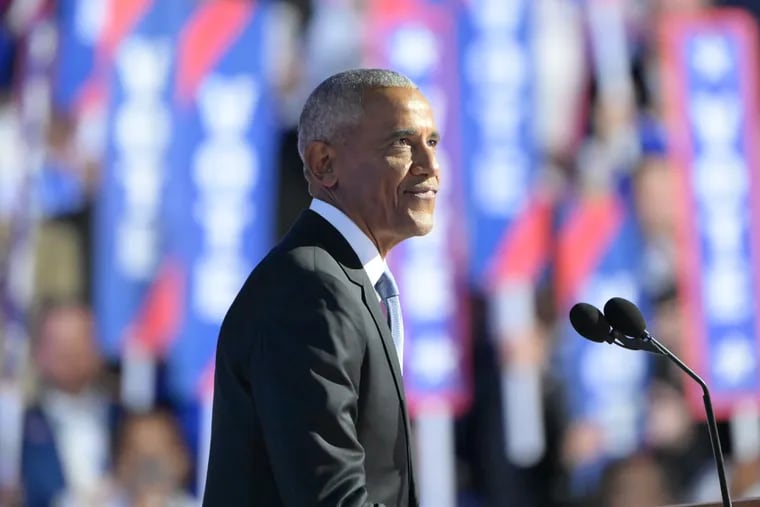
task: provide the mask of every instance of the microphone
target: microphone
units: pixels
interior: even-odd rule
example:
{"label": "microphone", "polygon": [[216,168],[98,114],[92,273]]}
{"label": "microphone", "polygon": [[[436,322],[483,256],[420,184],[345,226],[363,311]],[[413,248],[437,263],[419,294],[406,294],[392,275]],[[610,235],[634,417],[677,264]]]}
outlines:
{"label": "microphone", "polygon": [[573,328],[581,335],[591,341],[613,343],[610,331],[610,326],[601,311],[593,305],[586,303],[577,303],[571,308],[569,316]]}
{"label": "microphone", "polygon": [[638,307],[634,303],[622,298],[616,297],[609,300],[604,307],[604,314],[612,327],[653,347],[661,354],[667,357],[689,376],[699,384],[703,392],[703,399],[708,422],[708,429],[720,484],[723,506],[728,507],[732,505],[728,490],[722,451],[717,430],[717,425],[707,384],[690,368],[646,330],[646,322]]}
{"label": "microphone", "polygon": [[599,309],[592,305],[587,303],[577,303],[571,308],[569,316],[573,328],[582,336],[594,342],[614,344],[630,350],[643,350],[660,355],[660,352],[650,343],[643,340],[629,338],[625,335],[610,325],[604,315]]}

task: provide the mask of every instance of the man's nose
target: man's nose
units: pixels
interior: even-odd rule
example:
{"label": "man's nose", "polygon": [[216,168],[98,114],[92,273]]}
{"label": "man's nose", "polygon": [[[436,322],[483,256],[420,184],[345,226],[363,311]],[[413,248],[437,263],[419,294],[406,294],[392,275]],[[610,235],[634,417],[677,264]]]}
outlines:
{"label": "man's nose", "polygon": [[436,151],[434,147],[425,145],[416,151],[411,171],[414,175],[422,175],[440,177],[440,169],[436,155]]}

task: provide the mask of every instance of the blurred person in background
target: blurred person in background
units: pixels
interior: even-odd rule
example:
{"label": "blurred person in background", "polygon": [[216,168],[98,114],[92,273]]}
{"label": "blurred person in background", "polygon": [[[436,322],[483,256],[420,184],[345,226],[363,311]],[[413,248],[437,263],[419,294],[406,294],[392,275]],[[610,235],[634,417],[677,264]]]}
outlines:
{"label": "blurred person in background", "polygon": [[102,382],[103,364],[93,333],[93,320],[88,306],[72,301],[56,301],[44,304],[39,315],[37,331],[33,344],[33,361],[41,381],[39,390],[25,415],[22,450],[22,484],[27,507],[46,507],[53,504],[62,495],[78,499],[79,503],[85,505],[99,496],[103,477],[109,467],[111,430],[116,411],[106,388]]}
{"label": "blurred person in background", "polygon": [[319,85],[308,99],[299,122],[299,148],[312,201],[280,244],[254,269],[224,319],[217,348],[211,445],[204,505],[227,505],[382,505],[402,507],[418,504],[411,454],[412,450],[401,369],[403,362],[403,338],[396,286],[384,258],[398,242],[430,232],[440,175],[436,154],[439,137],[430,105],[414,83],[396,72],[374,69],[359,69],[334,75]]}
{"label": "blurred person in background", "polygon": [[[97,505],[105,507],[193,507],[198,504],[185,490],[191,468],[190,456],[176,419],[170,412],[160,409],[144,413],[134,413],[126,416],[120,426],[115,444],[113,476],[105,498]],[[63,502],[61,507],[75,507],[79,505],[75,500],[70,503]]]}
{"label": "blurred person in background", "polygon": [[[653,378],[647,394],[647,409],[645,439],[647,446],[657,458],[666,472],[668,481],[676,500],[685,501],[689,498],[692,485],[700,473],[706,468],[712,471],[713,463],[709,437],[706,427],[697,423],[688,405],[684,388],[683,372],[667,359],[658,357],[652,362]],[[655,297],[652,324],[652,331],[664,345],[677,355],[683,357],[681,311],[677,298],[675,286],[665,288]]]}
{"label": "blurred person in background", "polygon": [[635,454],[635,455],[617,460],[609,464],[604,471],[599,492],[599,500],[594,504],[598,507],[651,507],[672,504],[674,500],[669,488],[670,479],[661,464],[653,457],[647,454]]}
{"label": "blurred person in background", "polygon": [[675,284],[676,271],[676,226],[678,222],[678,209],[677,202],[678,191],[676,175],[668,160],[662,132],[654,121],[642,122],[641,134],[642,154],[633,175],[634,197],[637,218],[642,232],[644,243],[641,267],[643,289],[649,295],[655,297],[666,292]]}

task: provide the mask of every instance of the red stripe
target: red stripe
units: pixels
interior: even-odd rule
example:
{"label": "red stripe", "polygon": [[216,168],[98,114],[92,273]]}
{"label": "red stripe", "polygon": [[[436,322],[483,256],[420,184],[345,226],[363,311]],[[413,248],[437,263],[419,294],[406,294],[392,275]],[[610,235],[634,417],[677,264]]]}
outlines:
{"label": "red stripe", "polygon": [[540,270],[546,263],[550,247],[551,223],[551,203],[542,199],[536,199],[518,216],[510,230],[497,248],[497,252],[488,270],[489,275],[487,279],[497,284],[506,280],[536,280]]}
{"label": "red stripe", "polygon": [[394,20],[399,21],[404,18],[408,18],[412,14],[419,9],[418,2],[411,0],[375,0],[371,2],[370,6],[368,19],[373,20]]}
{"label": "red stripe", "polygon": [[81,111],[99,100],[107,100],[107,91],[104,78],[108,66],[112,63],[114,53],[119,45],[145,14],[152,5],[154,0],[109,0],[106,25],[95,49],[95,60],[91,74],[81,86],[73,102],[74,111]]}
{"label": "red stripe", "polygon": [[418,0],[373,0],[368,3],[365,16],[368,29],[363,31],[363,65],[371,67],[379,66],[386,67],[390,64],[387,52],[388,41],[391,34],[406,23],[413,21],[418,24],[423,23],[430,28],[430,21],[438,19],[441,14],[441,10],[431,5],[425,5],[424,10]]}
{"label": "red stripe", "polygon": [[110,61],[115,50],[125,37],[132,31],[135,26],[153,4],[154,0],[110,0],[109,7],[108,18],[104,35],[97,49],[97,61],[102,63]]}
{"label": "red stripe", "polygon": [[207,364],[200,377],[197,388],[197,394],[200,399],[209,399],[212,397],[214,390],[215,364],[215,358],[212,358]]}
{"label": "red stripe", "polygon": [[198,86],[203,78],[219,60],[245,27],[253,13],[255,5],[254,1],[228,0],[219,0],[212,2],[208,2],[199,7],[188,22],[181,35],[179,44],[177,93],[182,102],[187,103],[191,101]]}
{"label": "red stripe", "polygon": [[[760,347],[760,314],[760,179],[758,179],[758,164],[760,160],[757,141],[760,135],[758,89],[760,78],[757,67],[758,51],[760,49],[757,25],[748,13],[738,10],[724,16],[732,25],[742,43],[739,49],[740,69],[741,75],[739,81],[747,113],[743,135],[743,142],[748,162],[750,193],[749,197],[751,241],[750,248],[754,276],[755,318],[756,331],[755,336],[756,347]],[[743,396],[737,392],[727,404],[725,418],[731,417],[729,412]],[[754,399],[760,399],[760,392],[754,392]],[[722,407],[718,406],[716,412],[722,412]]]}
{"label": "red stripe", "polygon": [[184,279],[182,271],[175,263],[167,261],[161,268],[146,296],[130,334],[130,338],[142,344],[145,350],[151,351],[157,358],[164,355],[170,344],[177,335],[180,324],[183,320],[183,313],[182,304],[184,293]]}
{"label": "red stripe", "polygon": [[98,107],[104,104],[108,99],[108,91],[103,79],[99,78],[102,74],[95,73],[84,83],[77,94],[73,104],[73,108],[77,115],[81,115],[91,108]]}
{"label": "red stripe", "polygon": [[617,195],[612,192],[604,195],[589,197],[582,201],[560,232],[558,241],[557,272],[557,301],[561,310],[569,307],[582,285],[596,268],[616,236],[623,221],[625,213]]}

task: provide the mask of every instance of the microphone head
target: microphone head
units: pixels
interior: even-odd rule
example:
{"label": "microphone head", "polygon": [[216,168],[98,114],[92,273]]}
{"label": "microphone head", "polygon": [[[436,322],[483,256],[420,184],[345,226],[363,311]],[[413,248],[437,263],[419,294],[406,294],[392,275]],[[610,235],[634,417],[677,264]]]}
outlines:
{"label": "microphone head", "polygon": [[633,303],[620,297],[616,297],[609,300],[604,307],[604,314],[612,327],[629,336],[638,338],[646,335],[646,322],[639,308]]}
{"label": "microphone head", "polygon": [[605,317],[599,309],[592,305],[587,303],[577,303],[571,309],[569,315],[570,320],[573,327],[580,335],[590,340],[597,342],[604,342],[609,340],[610,326]]}

